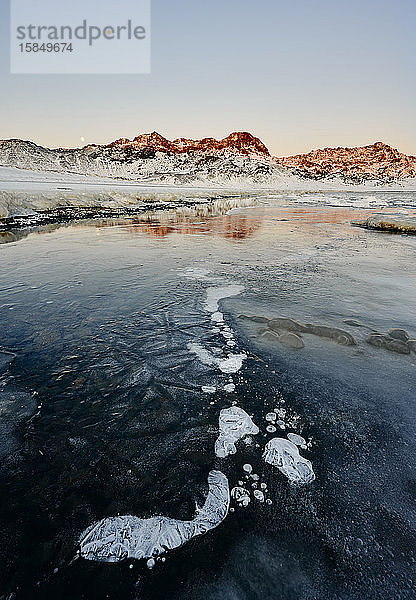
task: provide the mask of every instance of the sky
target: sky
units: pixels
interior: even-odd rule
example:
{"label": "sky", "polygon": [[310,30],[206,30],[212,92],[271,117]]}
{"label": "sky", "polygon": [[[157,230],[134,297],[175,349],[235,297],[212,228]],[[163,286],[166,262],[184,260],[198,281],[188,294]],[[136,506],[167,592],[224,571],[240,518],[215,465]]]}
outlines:
{"label": "sky", "polygon": [[90,143],[106,143],[121,137],[133,138],[140,133],[156,131],[171,139],[178,137],[224,137],[233,131],[248,131],[261,138],[273,155],[282,156],[306,152],[314,148],[333,146],[357,146],[383,141],[406,153],[416,155],[416,0],[152,0],[152,65],[150,75],[10,75],[9,56],[9,0],[0,0],[0,139],[15,138],[28,139],[48,147],[75,147]]}

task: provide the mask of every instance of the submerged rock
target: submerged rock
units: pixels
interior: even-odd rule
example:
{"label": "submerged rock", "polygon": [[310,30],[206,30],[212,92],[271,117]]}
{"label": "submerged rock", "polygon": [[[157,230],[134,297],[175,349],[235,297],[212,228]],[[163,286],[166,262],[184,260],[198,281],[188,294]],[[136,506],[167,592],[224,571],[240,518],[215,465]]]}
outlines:
{"label": "submerged rock", "polygon": [[366,342],[371,345],[380,348],[385,347],[386,342],[388,338],[384,335],[379,333],[372,333],[374,334],[370,334],[366,339]]}
{"label": "submerged rock", "polygon": [[266,329],[267,330],[262,330],[260,334],[263,339],[274,342],[278,342],[288,348],[295,349],[303,348],[304,344],[303,340],[300,336],[296,334],[291,332],[277,333],[277,331]]}
{"label": "submerged rock", "polygon": [[310,461],[300,456],[297,446],[289,440],[282,438],[274,438],[266,444],[263,456],[265,462],[277,467],[288,479],[292,484],[305,484],[309,483],[315,479],[315,475]]}
{"label": "submerged rock", "polygon": [[279,335],[277,332],[269,330],[262,330],[260,334],[262,338],[263,338],[269,341],[278,341]]}
{"label": "submerged rock", "polygon": [[367,343],[375,347],[384,349],[398,353],[403,354],[410,354],[409,344],[400,340],[391,338],[385,335],[378,333],[374,333],[369,335],[366,339]]}
{"label": "submerged rock", "polygon": [[416,339],[409,339],[407,343],[408,346],[411,351],[416,352]]}
{"label": "submerged rock", "polygon": [[305,333],[309,333],[314,335],[332,340],[339,344],[348,346],[352,345],[356,345],[356,341],[354,337],[348,332],[344,330],[328,326],[319,325],[311,324],[305,324]]}
{"label": "submerged rock", "polygon": [[345,319],[344,322],[346,324],[353,327],[367,327],[367,326],[354,319]]}
{"label": "submerged rock", "polygon": [[393,339],[391,340],[387,340],[386,347],[387,350],[402,354],[410,354],[410,349],[408,344],[399,340]]}
{"label": "submerged rock", "polygon": [[[356,345],[356,340],[349,332],[335,327],[320,325],[300,323],[290,318],[279,318],[271,319],[268,323],[270,330],[278,334],[283,330],[290,333],[281,334],[278,339],[282,343],[288,347],[295,348],[300,348],[304,347],[303,339],[299,336],[300,333],[311,334],[334,341],[339,344],[348,346],[352,345]],[[270,334],[263,333],[262,335],[268,339],[273,339]]]}
{"label": "submerged rock", "polygon": [[406,342],[410,339],[410,335],[403,329],[397,328],[393,328],[388,331],[388,334],[391,338]]}
{"label": "submerged rock", "polygon": [[220,433],[218,438],[215,443],[215,453],[217,457],[222,458],[236,453],[236,448],[235,444],[240,440],[247,435],[255,435],[259,433],[259,428],[253,422],[249,415],[242,409],[236,406],[229,407],[231,408],[221,410],[219,418],[219,425]]}
{"label": "submerged rock", "polygon": [[278,338],[279,343],[283,344],[285,347],[293,349],[299,349],[304,347],[304,343],[302,338],[297,334],[290,332],[286,332],[288,333],[281,334]]}
{"label": "submerged rock", "polygon": [[105,518],[88,528],[82,535],[80,539],[81,555],[84,559],[106,562],[118,562],[127,558],[141,559],[146,558],[151,560],[167,551],[182,545],[194,537],[202,534],[218,526],[228,514],[230,499],[228,480],[221,471],[210,471],[208,478],[209,492],[203,507],[197,513],[194,519],[190,521],[185,521],[159,516],[143,519],[130,515]]}
{"label": "submerged rock", "polygon": [[238,317],[238,318],[246,320],[249,320],[256,323],[267,323],[269,322],[269,318],[262,316],[253,315],[253,316],[242,314],[241,313]]}
{"label": "submerged rock", "polygon": [[282,329],[287,331],[296,332],[305,332],[305,325],[298,322],[290,318],[276,318],[272,319],[268,322],[269,328],[275,331],[278,331]]}

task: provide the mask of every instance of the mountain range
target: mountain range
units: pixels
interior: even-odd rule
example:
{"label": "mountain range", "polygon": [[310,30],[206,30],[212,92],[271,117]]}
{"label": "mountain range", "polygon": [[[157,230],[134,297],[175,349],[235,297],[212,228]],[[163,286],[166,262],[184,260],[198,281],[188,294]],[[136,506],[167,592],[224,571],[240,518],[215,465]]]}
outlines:
{"label": "mountain range", "polygon": [[360,183],[365,181],[388,182],[416,177],[416,157],[403,154],[390,146],[381,142],[366,146],[350,148],[327,148],[287,157],[273,157],[260,139],[247,132],[235,132],[220,140],[209,138],[198,140],[180,138],[170,141],[157,132],[138,135],[133,139],[122,138],[105,145],[90,144],[82,148],[70,149],[61,148],[53,149],[45,148],[32,142],[18,139],[0,140],[0,165],[27,169],[88,174],[156,182],[181,183],[236,180],[243,179],[259,183],[271,182],[275,176],[290,175],[311,179],[339,179],[345,182]]}

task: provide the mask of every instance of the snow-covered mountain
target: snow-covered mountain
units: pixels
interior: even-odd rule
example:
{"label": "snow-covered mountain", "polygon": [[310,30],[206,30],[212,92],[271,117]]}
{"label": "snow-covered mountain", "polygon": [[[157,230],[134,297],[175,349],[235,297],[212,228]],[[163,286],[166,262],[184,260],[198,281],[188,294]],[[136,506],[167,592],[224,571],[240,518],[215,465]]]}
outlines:
{"label": "snow-covered mountain", "polygon": [[305,154],[276,159],[278,163],[288,168],[302,176],[317,178],[340,176],[352,181],[356,180],[360,182],[364,179],[392,180],[416,177],[416,157],[403,154],[390,146],[381,142],[361,147],[347,148],[327,148],[320,150],[314,150]]}
{"label": "snow-covered mountain", "polygon": [[287,171],[271,159],[269,151],[259,139],[247,133],[233,133],[222,140],[207,138],[200,140],[177,139],[172,142],[155,132],[138,136],[131,141],[123,138],[106,145],[90,145],[76,149],[50,149],[39,146],[32,142],[15,139],[0,141],[0,165],[17,167],[25,169],[65,172],[125,178],[148,182],[154,182],[174,184],[190,184],[194,182],[215,182],[220,183],[242,178],[253,182],[262,183],[275,174]]}
{"label": "snow-covered mountain", "polygon": [[234,132],[222,140],[217,140],[214,138],[204,138],[201,140],[196,140],[185,138],[180,138],[170,141],[165,138],[156,132],[148,134],[142,134],[131,140],[124,138],[115,141],[105,146],[90,145],[85,148],[109,149],[111,152],[118,151],[124,153],[140,153],[143,158],[153,157],[156,152],[163,152],[173,154],[196,152],[200,151],[212,155],[220,156],[232,153],[262,157],[266,156],[270,157],[270,152],[260,139],[247,132]]}
{"label": "snow-covered mountain", "polygon": [[90,145],[75,149],[50,149],[39,146],[32,142],[14,139],[0,141],[0,165],[34,170],[73,173],[130,179],[146,182],[176,184],[244,182],[273,186],[273,182],[281,181],[283,177],[297,176],[310,179],[338,179],[348,182],[376,181],[381,183],[401,180],[416,176],[416,157],[403,154],[381,142],[368,146],[353,148],[327,148],[300,155],[282,158],[273,157],[261,140],[246,132],[235,132],[221,140],[206,138],[199,140],[181,138],[171,141],[154,132],[140,135],[131,140],[122,138],[106,145]]}

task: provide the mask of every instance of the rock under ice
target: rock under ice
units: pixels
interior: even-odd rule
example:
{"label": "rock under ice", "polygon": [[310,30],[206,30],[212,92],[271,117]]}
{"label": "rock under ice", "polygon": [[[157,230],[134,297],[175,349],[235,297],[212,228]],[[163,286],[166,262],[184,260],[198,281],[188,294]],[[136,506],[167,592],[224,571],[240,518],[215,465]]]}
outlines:
{"label": "rock under ice", "polygon": [[230,499],[228,480],[222,472],[213,470],[208,475],[209,492],[203,507],[199,510],[193,520],[185,521],[159,516],[144,519],[134,516],[119,516],[105,518],[95,523],[84,532],[80,538],[81,556],[86,559],[104,562],[117,562],[128,558],[143,559],[152,559],[171,549],[176,548],[184,544],[194,537],[202,534],[218,526],[228,514]]}
{"label": "rock under ice", "polygon": [[298,484],[304,484],[309,483],[315,479],[315,475],[313,471],[311,462],[300,455],[297,446],[289,440],[282,438],[272,438],[266,445],[263,457],[266,462],[276,467],[288,478],[291,483]]}
{"label": "rock under ice", "polygon": [[255,435],[259,433],[259,428],[253,422],[249,415],[242,409],[236,406],[229,407],[231,408],[221,410],[219,418],[219,425],[220,433],[218,438],[215,443],[215,453],[217,457],[222,458],[236,453],[236,448],[235,444],[240,440],[247,435]]}

